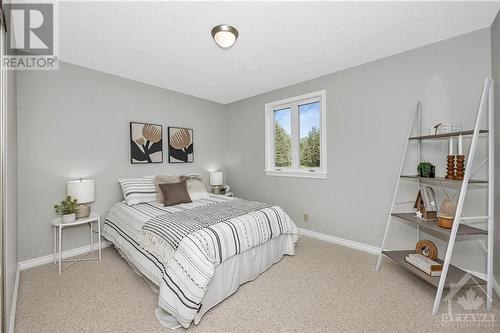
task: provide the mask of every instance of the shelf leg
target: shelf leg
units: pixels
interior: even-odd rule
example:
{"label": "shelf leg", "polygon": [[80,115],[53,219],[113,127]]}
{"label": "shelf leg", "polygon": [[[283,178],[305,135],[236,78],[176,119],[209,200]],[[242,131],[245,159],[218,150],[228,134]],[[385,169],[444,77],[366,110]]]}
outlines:
{"label": "shelf leg", "polygon": [[379,271],[382,263],[383,255],[382,251],[383,251],[385,247],[385,243],[389,232],[391,220],[391,216],[389,212],[389,215],[386,226],[382,242],[380,249],[380,251],[377,262],[375,270],[378,271]]}
{"label": "shelf leg", "polygon": [[492,306],[492,302],[493,290],[492,286],[493,272],[493,264],[494,246],[493,242],[494,228],[494,172],[494,97],[494,81],[491,80],[489,92],[488,105],[488,161],[488,216],[489,214],[488,223],[488,240],[487,263],[487,299],[486,306],[487,310],[491,310]]}
{"label": "shelf leg", "polygon": [[57,249],[57,228],[53,226],[53,264],[56,264],[56,260],[57,256],[56,257]]}
{"label": "shelf leg", "polygon": [[91,253],[93,256],[94,252],[94,243],[93,238],[94,240],[93,233],[93,222],[91,222],[89,223],[90,229],[90,239]]}
{"label": "shelf leg", "polygon": [[60,225],[59,228],[59,239],[58,243],[59,257],[58,267],[59,275],[61,274],[62,254],[62,225]]}
{"label": "shelf leg", "polygon": [[481,98],[475,122],[474,130],[468,156],[464,179],[463,178],[458,200],[456,212],[447,248],[442,271],[437,290],[434,304],[432,312],[434,315],[438,313],[440,303],[445,284],[447,274],[460,222],[469,179],[470,179],[471,169],[474,158],[477,145],[479,130],[481,116],[485,107],[486,99],[491,87],[491,83],[489,79],[486,79],[482,90]]}
{"label": "shelf leg", "polygon": [[[384,234],[376,266],[375,270],[379,271],[382,263],[383,255],[382,251],[385,249],[386,238],[387,239],[390,227],[391,219],[391,214],[395,204],[399,185],[400,177],[403,169],[409,142],[409,139],[407,139],[404,149],[397,179],[388,217]],[[412,130],[414,126],[415,121],[419,113],[420,106],[420,102],[417,102],[413,111],[409,128],[407,138],[411,137]]]}
{"label": "shelf leg", "polygon": [[[450,235],[450,239],[449,239],[445,257],[443,267],[436,294],[432,312],[433,315],[436,315],[438,312],[445,284],[449,266],[451,259],[452,254],[459,225],[459,211],[457,208],[457,213],[455,217],[454,221]],[[462,201],[463,205],[463,197],[462,194],[458,202]],[[462,206],[459,210],[461,211]]]}

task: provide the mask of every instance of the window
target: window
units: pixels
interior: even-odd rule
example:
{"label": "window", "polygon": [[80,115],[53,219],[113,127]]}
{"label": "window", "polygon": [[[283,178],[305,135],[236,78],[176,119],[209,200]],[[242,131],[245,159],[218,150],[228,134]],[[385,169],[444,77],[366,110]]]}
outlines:
{"label": "window", "polygon": [[276,176],[288,176],[322,178],[326,178],[326,108],[326,94],[323,90],[312,93],[266,104],[265,109],[266,117],[266,174]]}

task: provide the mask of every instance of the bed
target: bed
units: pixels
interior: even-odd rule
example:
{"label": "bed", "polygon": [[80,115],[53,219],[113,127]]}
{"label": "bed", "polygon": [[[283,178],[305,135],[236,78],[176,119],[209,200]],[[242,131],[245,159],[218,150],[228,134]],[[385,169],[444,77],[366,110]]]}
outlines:
{"label": "bed", "polygon": [[[224,196],[211,195],[207,198],[173,206],[164,207],[162,203],[152,202],[128,205],[124,202],[115,203],[107,214],[102,232],[103,236],[113,244],[136,272],[146,278],[158,291],[159,297],[156,312],[158,318],[163,325],[170,328],[182,327],[187,328],[193,323],[197,325],[207,311],[235,292],[241,284],[252,280],[286,255],[295,255],[295,244],[298,239],[298,229],[290,218],[279,206],[262,204],[258,205],[248,201]],[[214,220],[200,229],[189,229],[189,218],[197,214],[199,219]],[[220,211],[227,209],[232,206],[232,213],[221,219]]]}

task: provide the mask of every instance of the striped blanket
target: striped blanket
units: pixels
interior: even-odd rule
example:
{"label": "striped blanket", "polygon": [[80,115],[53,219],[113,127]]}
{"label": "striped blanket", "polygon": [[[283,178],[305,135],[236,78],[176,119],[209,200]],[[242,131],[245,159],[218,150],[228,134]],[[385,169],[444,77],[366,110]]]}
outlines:
{"label": "striped blanket", "polygon": [[[142,233],[139,237],[139,244],[146,250],[156,255],[161,254],[160,258],[165,262],[164,276],[160,285],[159,306],[177,318],[180,324],[187,329],[200,307],[208,286],[215,273],[215,267],[229,258],[261,244],[282,234],[291,234],[298,235],[298,229],[281,207],[259,203],[246,202],[238,199],[232,199],[207,206],[203,209],[195,208],[184,212],[180,211],[153,217],[143,225]],[[161,238],[161,242],[154,243],[150,239],[152,226],[160,226],[162,232],[170,232],[171,236]],[[202,212],[211,212],[212,218],[220,217],[212,222],[208,219],[199,217]],[[184,225],[188,228],[188,232],[173,231],[172,226],[183,229]],[[188,220],[191,213],[199,219],[198,221]],[[160,237],[158,231],[155,237]]]}
{"label": "striped blanket", "polygon": [[186,211],[181,211],[174,214],[170,213],[160,215],[146,222],[142,227],[142,233],[140,241],[145,249],[166,261],[170,256],[178,247],[180,241],[189,234],[209,226],[229,220],[229,219],[244,215],[250,212],[272,206],[271,204],[264,203],[239,199],[234,199],[223,202],[199,207]]}

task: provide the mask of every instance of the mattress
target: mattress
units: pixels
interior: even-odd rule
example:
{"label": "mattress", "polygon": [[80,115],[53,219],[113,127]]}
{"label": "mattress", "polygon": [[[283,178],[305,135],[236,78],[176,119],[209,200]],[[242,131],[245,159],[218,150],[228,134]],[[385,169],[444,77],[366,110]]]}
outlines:
{"label": "mattress", "polygon": [[[130,206],[122,202],[114,205],[107,215],[103,228],[103,236],[114,244],[131,265],[141,274],[159,288],[159,308],[175,317],[183,327],[188,327],[193,321],[197,323],[203,314],[210,308],[235,291],[240,284],[253,279],[280,259],[285,254],[293,255],[298,232],[297,228],[284,212],[278,206],[274,206],[265,211],[260,211],[240,216],[210,227],[210,233],[204,228],[186,237],[191,239],[185,241],[192,245],[197,240],[204,240],[205,244],[198,249],[190,256],[186,256],[187,251],[182,242],[171,258],[167,259],[144,249],[144,245],[140,240],[144,223],[164,214],[174,214],[178,212],[184,212],[207,205],[213,205],[235,199],[219,196],[212,197],[190,203],[167,207],[159,203],[146,203]],[[211,242],[217,239],[218,247],[208,245],[208,234],[212,235]],[[200,270],[200,267],[211,267],[209,271]],[[233,277],[230,283],[226,283],[229,276]],[[242,238],[236,242],[236,238],[239,234]],[[233,245],[233,241],[238,245],[237,250]],[[217,252],[224,253],[220,257]],[[205,260],[199,259],[203,255]]]}

